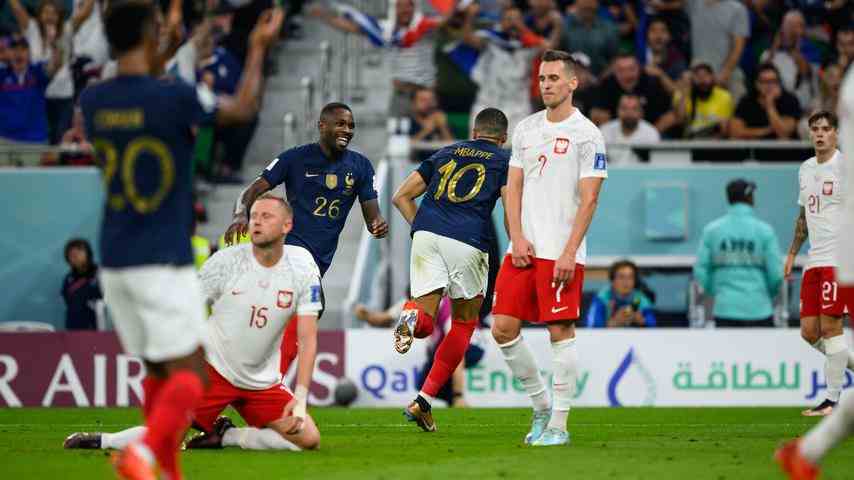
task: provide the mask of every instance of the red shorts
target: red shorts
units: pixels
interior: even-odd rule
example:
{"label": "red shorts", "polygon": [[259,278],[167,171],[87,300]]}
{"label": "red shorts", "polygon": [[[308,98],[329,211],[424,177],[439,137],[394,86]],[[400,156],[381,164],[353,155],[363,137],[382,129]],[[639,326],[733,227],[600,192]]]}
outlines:
{"label": "red shorts", "polygon": [[800,317],[815,317],[822,315],[840,317],[845,313],[854,313],[854,289],[840,287],[835,278],[835,271],[833,267],[816,267],[806,270],[803,274],[800,297],[801,302]]}
{"label": "red shorts", "polygon": [[276,385],[265,390],[246,390],[235,387],[208,364],[207,369],[210,381],[210,385],[205,393],[201,403],[195,410],[194,415],[195,424],[205,431],[210,431],[216,419],[224,409],[230,405],[235,408],[248,425],[259,428],[263,428],[272,422],[281,418],[285,407],[293,397],[290,391],[283,385]]}
{"label": "red shorts", "polygon": [[571,284],[556,288],[552,286],[553,272],[555,261],[537,258],[533,259],[533,265],[525,268],[518,268],[513,265],[511,255],[506,255],[499,271],[495,286],[495,299],[493,305],[493,314],[505,315],[535,323],[565,320],[576,320],[580,317],[581,296],[584,273],[584,265],[577,263]]}

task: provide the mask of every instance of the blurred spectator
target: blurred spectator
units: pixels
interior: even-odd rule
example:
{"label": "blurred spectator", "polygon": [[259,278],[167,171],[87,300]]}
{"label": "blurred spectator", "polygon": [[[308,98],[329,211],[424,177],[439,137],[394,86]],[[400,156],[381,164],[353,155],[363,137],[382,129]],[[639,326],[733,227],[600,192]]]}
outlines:
{"label": "blurred spectator", "polygon": [[823,18],[830,30],[830,45],[836,45],[839,32],[845,29],[850,29],[852,20],[854,20],[854,3],[850,0],[829,0],[824,3],[826,10],[824,13]]}
{"label": "blurred spectator", "polygon": [[[618,118],[608,122],[600,127],[606,143],[654,143],[660,141],[660,135],[653,125],[643,119],[643,109],[640,98],[635,95],[627,94],[620,98],[618,110]],[[612,165],[630,164],[640,162],[637,156],[629,147],[613,147],[608,144],[609,160]]]}
{"label": "blurred spectator", "polygon": [[783,280],[783,260],[776,234],[771,226],[755,217],[754,202],[755,183],[742,179],[736,179],[727,184],[726,193],[730,206],[727,214],[709,223],[703,231],[693,275],[705,294],[714,298],[714,318],[717,327],[773,327],[773,300],[779,290]]}
{"label": "blurred spectator", "polygon": [[[589,118],[591,110],[597,99],[597,90],[598,84],[597,80],[590,71],[590,59],[584,53],[578,52],[570,54],[575,62],[575,72],[578,83],[577,89],[573,92],[573,105]],[[535,110],[540,110],[544,108],[541,99],[535,106]],[[539,85],[537,82],[537,91],[539,96]],[[538,70],[536,70],[534,75],[538,74]]]}
{"label": "blurred spectator", "polygon": [[674,97],[674,107],[679,123],[684,125],[684,138],[727,138],[729,122],[733,114],[735,106],[729,92],[715,83],[715,76],[711,65],[702,61],[693,64],[688,78],[680,84],[684,87],[678,89]]}
{"label": "blurred spectator", "polygon": [[600,8],[600,12],[605,11],[607,17],[616,25],[619,36],[618,50],[622,51],[635,51],[635,36],[638,25],[638,18],[632,2],[624,0],[603,0]]}
{"label": "blurred spectator", "polygon": [[651,299],[642,289],[638,268],[634,263],[628,260],[621,260],[614,263],[609,269],[608,273],[610,284],[600,290],[592,300],[585,319],[586,327],[590,328],[649,327],[656,327],[656,320]]}
{"label": "blurred spectator", "polygon": [[413,94],[410,135],[413,141],[424,141],[441,140],[450,141],[454,138],[448,126],[447,117],[445,113],[438,108],[436,96],[433,90],[428,88],[420,88]]}
{"label": "blurred spectator", "polygon": [[[28,41],[22,35],[13,35],[9,41],[11,54],[9,63],[0,66],[0,143],[15,143],[44,144],[47,140],[47,127],[45,91],[50,80],[60,65],[60,55],[53,54],[49,63],[32,63]],[[40,155],[23,154],[18,160],[22,163],[35,164],[39,162]]]}
{"label": "blurred spectator", "polygon": [[660,18],[655,18],[649,21],[647,32],[647,47],[644,57],[644,69],[647,74],[658,79],[668,93],[673,94],[676,88],[675,82],[679,80],[687,68],[685,57],[680,50],[672,44],[669,28],[666,22]]}
{"label": "blurred spectator", "polygon": [[418,87],[432,87],[436,79],[436,71],[433,59],[434,37],[431,33],[445,21],[440,17],[426,17],[416,7],[415,0],[395,0],[388,20],[380,22],[349,6],[339,5],[340,17],[321,5],[313,5],[310,10],[310,14],[320,19],[332,27],[346,32],[365,35],[375,46],[388,47],[392,80],[392,95],[388,114],[398,117],[408,116],[410,112],[412,95]]}
{"label": "blurred spectator", "polygon": [[691,44],[692,60],[702,60],[708,62],[717,74],[717,83],[727,88],[736,101],[742,97],[746,91],[744,75],[738,66],[743,51],[750,32],[750,27],[748,11],[740,1],[734,0],[686,0],[691,23]]}
{"label": "blurred spectator", "polygon": [[0,64],[8,63],[11,59],[11,51],[9,45],[10,38],[4,35],[0,35]]}
{"label": "blurred spectator", "polygon": [[447,113],[452,130],[458,138],[467,138],[469,130],[468,121],[470,112],[478,89],[477,85],[471,78],[470,74],[472,63],[478,52],[464,44],[462,40],[464,35],[466,19],[468,15],[467,10],[458,8],[451,15],[447,22],[437,30],[435,47],[436,83],[435,91],[438,97],[439,108]]}
{"label": "blurred spectator", "polygon": [[[524,20],[527,27],[535,34],[544,38],[549,45],[559,45],[563,33],[564,21],[554,0],[529,0],[530,9]],[[544,108],[539,88],[538,72],[541,61],[540,57],[536,55],[532,64],[530,80],[530,95],[533,112]],[[589,58],[586,66],[589,68]]]}
{"label": "blurred spectator", "polygon": [[596,125],[601,125],[616,117],[619,100],[623,95],[632,94],[639,97],[644,110],[644,119],[654,125],[662,135],[676,125],[676,117],[671,108],[670,96],[658,80],[642,71],[636,58],[630,54],[620,54],[614,62],[613,73],[604,79],[597,89],[597,98],[591,110],[590,118]]}
{"label": "blurred spectator", "polygon": [[[508,7],[503,10],[500,22],[489,29],[482,29],[475,31],[472,23],[473,13],[467,17],[465,34],[463,39],[465,43],[480,52],[471,73],[472,78],[478,84],[479,88],[471,113],[470,124],[473,124],[475,116],[485,108],[495,105],[499,105],[508,118],[508,131],[512,132],[518,123],[532,113],[530,99],[519,93],[527,91],[532,72],[533,60],[545,49],[551,48],[546,39],[530,31],[524,22],[520,11],[514,7]],[[476,3],[469,8],[476,12]]]}
{"label": "blurred spectator", "polygon": [[835,45],[835,53],[827,63],[834,63],[840,65],[844,73],[854,58],[854,23],[851,23],[840,29],[837,33]]}
{"label": "blurred spectator", "polygon": [[61,143],[64,145],[73,145],[79,147],[79,152],[73,153],[61,153],[59,160],[60,165],[77,166],[90,166],[95,164],[94,151],[93,147],[86,139],[82,112],[79,108],[75,108],[71,128],[63,135]]}
{"label": "blurred spectator", "polygon": [[759,67],[755,84],[755,94],[747,95],[739,102],[730,125],[730,137],[734,139],[794,139],[797,135],[797,123],[801,116],[801,109],[796,97],[782,88],[779,74],[776,68],[770,64],[764,64]]}
{"label": "blurred spectator", "polygon": [[73,82],[69,65],[71,53],[72,35],[74,28],[78,25],[79,19],[63,21],[62,7],[53,0],[42,0],[38,5],[35,18],[31,17],[19,0],[9,0],[9,4],[21,31],[27,39],[30,47],[31,62],[36,63],[49,61],[53,55],[52,48],[60,49],[57,54],[61,57],[62,65],[59,70],[52,78],[46,90],[46,108],[48,131],[48,139],[51,144],[58,143],[62,134],[70,127],[73,110]]}
{"label": "blurred spectator", "polygon": [[658,18],[664,20],[667,24],[672,40],[673,45],[687,57],[690,50],[690,28],[689,19],[685,11],[685,0],[649,0],[642,2],[637,2],[640,14],[638,31],[636,35],[636,42],[640,52],[645,52],[646,32],[651,18]]}
{"label": "blurred spectator", "polygon": [[818,94],[814,97],[813,102],[805,109],[799,123],[798,129],[800,138],[809,138],[809,131],[808,120],[809,116],[816,112],[823,110],[833,112],[837,112],[837,107],[840,97],[840,92],[843,76],[843,68],[838,64],[833,63],[826,66],[820,74],[820,81],[818,90]]}
{"label": "blurred spectator", "polygon": [[66,305],[66,319],[65,326],[67,330],[95,330],[97,326],[96,303],[103,298],[97,275],[98,267],[94,262],[91,245],[85,240],[77,238],[69,241],[64,248],[65,258],[71,270],[66,274],[61,292]]}
{"label": "blurred spectator", "polygon": [[821,61],[821,51],[813,42],[805,37],[806,22],[802,13],[796,10],[790,10],[784,17],[780,31],[776,34],[773,45],[759,58],[763,62],[769,62],[776,66],[780,75],[783,88],[791,92],[798,98],[800,105],[809,105],[818,88],[817,72]]}
{"label": "blurred spectator", "polygon": [[74,0],[73,13],[74,25],[71,67],[71,71],[74,83],[75,98],[90,81],[97,79],[100,73],[100,69],[109,59],[109,47],[103,25],[102,14],[105,3],[101,0]]}
{"label": "blurred spectator", "polygon": [[601,75],[609,65],[618,52],[619,33],[615,24],[598,16],[597,13],[599,6],[598,0],[576,0],[572,7],[572,12],[566,16],[561,46],[562,50],[573,52],[579,51],[587,55],[591,62],[590,69],[595,76]]}

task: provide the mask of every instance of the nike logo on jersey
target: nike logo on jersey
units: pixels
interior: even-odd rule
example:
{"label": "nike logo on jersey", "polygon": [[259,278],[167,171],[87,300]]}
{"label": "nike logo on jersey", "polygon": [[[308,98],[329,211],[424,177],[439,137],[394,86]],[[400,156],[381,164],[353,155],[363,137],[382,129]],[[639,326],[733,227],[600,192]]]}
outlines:
{"label": "nike logo on jersey", "polygon": [[552,307],[551,309],[551,313],[555,314],[568,309],[570,307],[564,307],[558,308]]}
{"label": "nike logo on jersey", "polygon": [[835,306],[833,305],[835,304],[824,305],[823,303],[821,306],[822,309],[829,309]]}
{"label": "nike logo on jersey", "polygon": [[240,295],[245,293],[244,291],[234,290],[231,291],[232,295]]}

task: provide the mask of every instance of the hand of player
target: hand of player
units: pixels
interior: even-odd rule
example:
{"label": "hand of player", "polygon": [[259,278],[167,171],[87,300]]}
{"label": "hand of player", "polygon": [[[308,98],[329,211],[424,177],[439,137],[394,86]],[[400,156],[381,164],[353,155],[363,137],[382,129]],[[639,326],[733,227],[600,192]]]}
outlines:
{"label": "hand of player", "polygon": [[389,228],[387,221],[382,217],[376,217],[369,227],[370,233],[377,239],[384,238],[388,234]]}
{"label": "hand of player", "polygon": [[527,240],[523,235],[518,238],[512,240],[512,253],[511,251],[512,262],[515,267],[522,268],[530,266],[535,255],[534,248],[530,241]]}
{"label": "hand of player", "polygon": [[284,12],[282,8],[277,7],[272,9],[267,10],[262,13],[250,35],[250,44],[258,48],[267,48],[277,39],[284,20]]}
{"label": "hand of player", "polygon": [[285,407],[282,414],[282,421],[287,434],[293,435],[299,433],[302,429],[304,422],[304,413],[302,417],[296,415],[295,409],[296,410],[299,402],[297,398],[294,397]]}
{"label": "hand of player", "polygon": [[362,304],[356,304],[353,309],[354,316],[358,319],[362,321],[368,321],[369,312],[368,308]]}
{"label": "hand of player", "polygon": [[554,289],[562,285],[569,284],[573,279],[576,262],[574,252],[572,255],[566,254],[561,255],[555,262],[553,273],[552,285]]}
{"label": "hand of player", "polygon": [[795,255],[789,253],[786,258],[784,265],[784,276],[787,280],[791,275],[794,264],[795,259]]}
{"label": "hand of player", "polygon": [[244,236],[248,230],[248,220],[242,215],[235,218],[233,222],[224,234],[224,239],[227,246],[235,245],[243,234]]}

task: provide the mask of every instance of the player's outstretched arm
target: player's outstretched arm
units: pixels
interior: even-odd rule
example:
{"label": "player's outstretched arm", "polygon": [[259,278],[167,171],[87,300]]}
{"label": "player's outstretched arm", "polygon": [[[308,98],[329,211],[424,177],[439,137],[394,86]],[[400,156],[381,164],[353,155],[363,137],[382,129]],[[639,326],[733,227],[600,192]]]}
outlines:
{"label": "player's outstretched arm", "polygon": [[356,23],[346,18],[339,16],[329,8],[318,4],[314,4],[309,7],[307,11],[308,15],[318,19],[325,23],[331,27],[344,32],[357,34],[362,31]]}
{"label": "player's outstretched arm", "polygon": [[783,275],[787,278],[791,275],[795,259],[803,244],[808,239],[808,231],[805,213],[805,209],[802,205],[795,223],[795,229],[794,234],[785,262]]}
{"label": "player's outstretched arm", "polygon": [[427,185],[419,172],[416,171],[410,174],[400,186],[393,196],[392,201],[394,205],[400,212],[406,221],[411,225],[413,222],[418,208],[414,200],[426,192]]}
{"label": "player's outstretched arm", "polygon": [[245,234],[247,230],[248,220],[248,211],[258,196],[270,190],[272,186],[267,180],[262,177],[258,177],[255,181],[242,192],[238,198],[235,206],[232,223],[225,233],[224,238],[227,246],[235,244],[241,236]]}
{"label": "player's outstretched arm", "polygon": [[267,11],[260,16],[250,36],[250,47],[246,59],[239,87],[234,97],[220,97],[217,115],[217,122],[221,125],[237,123],[248,123],[256,114],[259,108],[263,79],[262,69],[265,55],[268,48],[278,37],[284,18],[284,10],[278,7]]}
{"label": "player's outstretched arm", "polygon": [[372,199],[361,202],[360,204],[366,227],[371,234],[377,239],[384,238],[388,233],[389,227],[387,222],[382,216],[377,199]]}
{"label": "player's outstretched arm", "polygon": [[553,281],[556,285],[568,283],[573,279],[576,253],[588,230],[598,204],[598,197],[605,178],[597,177],[586,177],[579,180],[579,188],[580,204],[576,214],[570,236],[560,258],[556,261]]}
{"label": "player's outstretched arm", "polygon": [[524,173],[522,168],[510,166],[508,172],[508,177],[506,186],[507,198],[505,206],[505,211],[507,219],[509,236],[512,243],[512,261],[514,266],[519,267],[526,267],[530,265],[535,255],[533,246],[529,240],[525,238],[522,230],[521,219],[521,203],[524,180]]}
{"label": "player's outstretched arm", "polygon": [[[313,373],[317,349],[317,324],[318,320],[317,315],[297,315],[297,331],[299,350],[298,355],[297,378],[295,392],[296,405],[294,407],[293,416],[304,420],[307,413],[307,396]],[[302,428],[302,421],[296,428],[297,430]]]}

